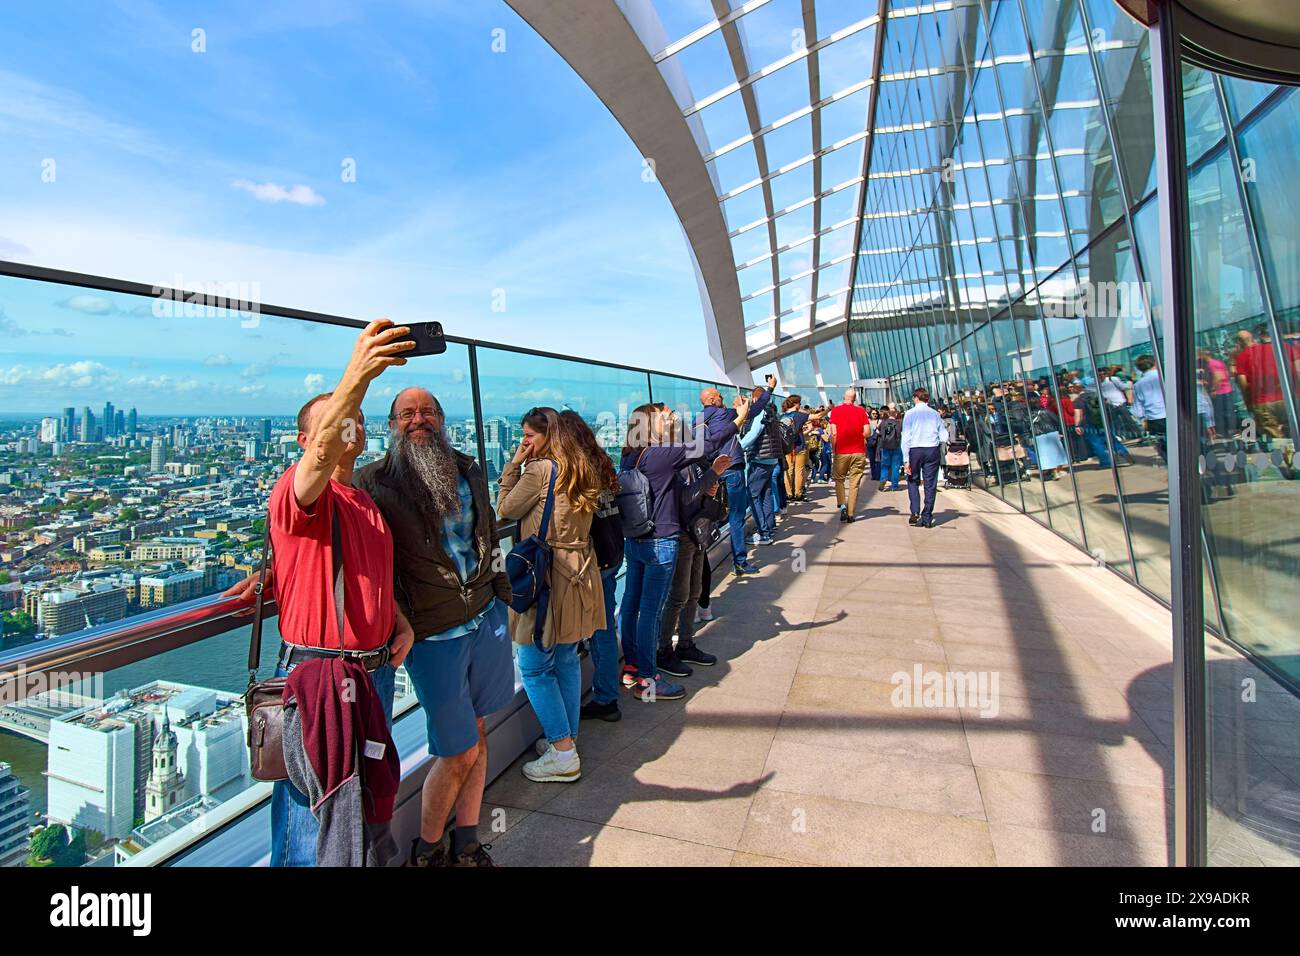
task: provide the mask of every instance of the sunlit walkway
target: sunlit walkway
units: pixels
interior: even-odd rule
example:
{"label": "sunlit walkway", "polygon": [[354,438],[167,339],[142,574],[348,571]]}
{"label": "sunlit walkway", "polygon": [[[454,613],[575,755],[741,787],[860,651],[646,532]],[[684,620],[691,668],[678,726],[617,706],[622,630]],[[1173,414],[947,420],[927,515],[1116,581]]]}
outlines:
{"label": "sunlit walkway", "polygon": [[[692,692],[686,701],[648,705],[626,698],[621,723],[585,722],[579,743],[585,776],[577,785],[530,784],[514,765],[489,789],[487,813],[502,807],[507,831],[494,837],[494,855],[504,865],[997,864],[1167,864],[1172,780],[1169,612],[1056,536],[982,491],[940,493],[935,530],[908,527],[906,492],[866,492],[854,525],[835,520],[833,490],[818,484],[811,503],[793,506],[774,546],[759,550],[764,573],[754,579],[729,578],[714,591],[716,620],[704,628],[699,641],[722,660],[685,681]],[[996,716],[980,717],[978,699],[959,706],[896,707],[891,676],[922,671],[975,673],[997,678]]]}

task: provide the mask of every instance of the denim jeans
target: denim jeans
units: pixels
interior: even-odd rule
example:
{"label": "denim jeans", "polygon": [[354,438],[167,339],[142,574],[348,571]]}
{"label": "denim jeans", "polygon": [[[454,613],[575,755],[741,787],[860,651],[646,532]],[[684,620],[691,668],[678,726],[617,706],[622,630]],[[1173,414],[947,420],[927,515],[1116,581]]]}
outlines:
{"label": "denim jeans", "polygon": [[787,507],[786,478],[786,466],[784,458],[777,461],[777,468],[774,474],[773,483],[774,513],[783,513]]}
{"label": "denim jeans", "polygon": [[[1083,436],[1093,455],[1097,457],[1100,464],[1103,468],[1111,467],[1111,456],[1106,443],[1106,436],[1104,430],[1098,426],[1086,424],[1083,427]],[[1115,439],[1115,452],[1123,459],[1132,458],[1127,449]]]}
{"label": "denim jeans", "polygon": [[627,539],[624,544],[627,563],[624,594],[619,624],[625,659],[636,664],[640,677],[653,678],[657,672],[657,648],[663,613],[674,574],[678,551],[677,537],[661,538]]}
{"label": "denim jeans", "polygon": [[607,627],[594,632],[590,640],[590,649],[593,665],[593,699],[596,703],[605,704],[618,700],[619,676],[619,652],[615,614],[615,599],[619,566],[601,571]]}
{"label": "denim jeans", "polygon": [[[722,478],[726,488],[729,504],[728,518],[734,563],[738,564],[747,560],[747,544],[745,538],[745,517],[750,504],[750,498],[743,466],[733,466],[723,473]],[[623,651],[627,658],[627,647]]]}
{"label": "denim jeans", "polygon": [[900,473],[902,469],[902,452],[900,447],[893,449],[879,449],[880,463],[879,471],[883,481],[890,483],[896,489],[900,486]]}
{"label": "denim jeans", "polygon": [[515,644],[515,652],[525,690],[548,741],[552,743],[567,738],[578,738],[581,701],[581,668],[576,643],[558,644],[545,650],[538,650],[531,641],[526,644]]}
{"label": "denim jeans", "polygon": [[[274,867],[311,867],[315,865],[319,823],[312,811],[307,796],[287,780],[274,782],[271,806],[271,827],[272,831],[270,865]],[[386,664],[370,674],[384,708],[385,716],[391,729],[394,703],[394,668]],[[277,676],[285,676],[286,670],[281,666],[277,671]]]}
{"label": "denim jeans", "polygon": [[771,460],[752,460],[749,465],[748,488],[757,528],[760,535],[766,537],[771,536],[774,532],[774,485],[778,464]]}

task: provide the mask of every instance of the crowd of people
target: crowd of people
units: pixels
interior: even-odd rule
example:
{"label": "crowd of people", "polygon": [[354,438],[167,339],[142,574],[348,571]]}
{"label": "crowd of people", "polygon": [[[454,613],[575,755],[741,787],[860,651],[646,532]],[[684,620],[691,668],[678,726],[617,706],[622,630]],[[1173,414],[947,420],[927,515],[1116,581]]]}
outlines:
{"label": "crowd of people", "polygon": [[[531,781],[569,783],[581,779],[580,730],[583,719],[618,721],[622,692],[645,704],[684,698],[692,670],[718,661],[695,641],[698,626],[711,619],[709,547],[729,532],[733,572],[742,577],[760,572],[749,551],[773,544],[780,516],[816,482],[834,481],[841,521],[852,522],[869,453],[872,472],[908,476],[913,524],[931,526],[943,423],[920,388],[908,413],[863,408],[852,388],[837,406],[810,408],[795,394],[775,405],[775,377],[727,402],[715,387],[703,390],[697,412],[683,416],[661,403],[643,404],[629,414],[622,453],[615,464],[578,413],[534,407],[521,418],[522,440],[500,478],[495,502],[477,459],[452,447],[439,399],[420,386],[400,390],[388,410],[388,450],[378,462],[354,467],[367,438],[361,404],[371,383],[389,367],[405,364],[406,329],[380,319],[363,330],[337,387],[308,401],[298,414],[298,442],[304,454],[276,481],[268,505],[269,574],[227,592],[251,599],[254,591],[272,587],[279,611],[278,677],[284,677],[285,757],[292,770],[273,784],[271,865],[311,865],[328,860],[382,861],[396,788],[391,730],[395,668],[404,665],[424,713],[431,764],[420,797],[420,829],[405,859],[408,866],[492,866],[478,829],[489,758],[484,720],[514,700],[516,668],[543,733],[522,772]],[[544,540],[548,558],[541,595],[522,600],[498,545],[498,521],[518,522],[516,541]],[[588,647],[594,670],[591,699],[583,704],[580,656]],[[620,570],[625,579],[620,613],[613,613]],[[757,532],[751,545],[745,526],[751,517]]]}
{"label": "crowd of people", "polygon": [[[939,412],[953,422],[952,434],[970,443],[988,485],[1007,483],[1034,474],[1049,482],[1065,476],[1070,465],[1092,461],[1104,469],[1134,464],[1133,446],[1148,446],[1155,452],[1154,465],[1167,464],[1167,420],[1164,387],[1155,355],[1143,351],[1124,364],[1099,364],[1096,369],[1063,367],[1052,375],[1042,373],[957,392],[950,406],[940,405]],[[1294,448],[1289,431],[1275,347],[1264,328],[1239,331],[1215,347],[1204,345],[1197,352],[1196,382],[1201,452],[1216,460],[1215,449],[1229,454],[1271,452],[1286,474],[1292,473]],[[1282,352],[1300,373],[1300,348],[1288,340]],[[1211,467],[1204,480],[1213,485],[1225,478]],[[1232,481],[1226,482],[1225,492],[1232,494]]]}

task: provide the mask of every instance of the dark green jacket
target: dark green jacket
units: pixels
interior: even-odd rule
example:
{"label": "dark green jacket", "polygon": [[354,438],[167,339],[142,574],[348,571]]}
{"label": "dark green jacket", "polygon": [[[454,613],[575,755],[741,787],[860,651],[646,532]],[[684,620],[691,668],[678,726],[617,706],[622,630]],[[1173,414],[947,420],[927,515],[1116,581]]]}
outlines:
{"label": "dark green jacket", "polygon": [[473,619],[497,596],[508,603],[511,594],[509,580],[504,570],[494,571],[493,566],[505,567],[503,562],[493,561],[496,544],[496,518],[489,499],[487,484],[476,459],[456,451],[457,467],[471,489],[475,514],[475,536],[479,562],[471,580],[462,582],[450,557],[443,550],[441,529],[429,525],[420,509],[394,477],[388,456],[357,471],[354,484],[368,493],[379,507],[393,534],[395,591],[398,604],[410,623],[417,641]]}

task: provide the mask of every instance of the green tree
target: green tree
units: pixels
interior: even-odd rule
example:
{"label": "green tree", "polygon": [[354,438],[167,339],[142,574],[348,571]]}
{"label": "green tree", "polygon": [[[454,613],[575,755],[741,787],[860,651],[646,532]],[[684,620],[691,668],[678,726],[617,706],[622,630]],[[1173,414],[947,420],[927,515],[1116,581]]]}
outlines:
{"label": "green tree", "polygon": [[69,844],[67,832],[62,824],[52,824],[36,832],[30,843],[28,865],[33,866],[43,866],[58,865],[58,861],[66,854]]}

